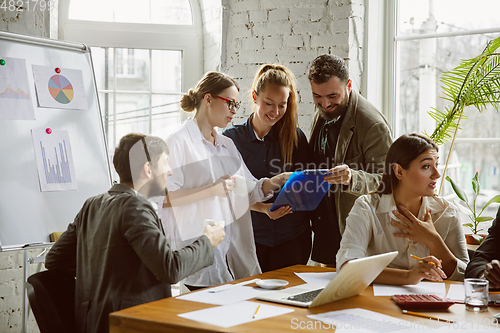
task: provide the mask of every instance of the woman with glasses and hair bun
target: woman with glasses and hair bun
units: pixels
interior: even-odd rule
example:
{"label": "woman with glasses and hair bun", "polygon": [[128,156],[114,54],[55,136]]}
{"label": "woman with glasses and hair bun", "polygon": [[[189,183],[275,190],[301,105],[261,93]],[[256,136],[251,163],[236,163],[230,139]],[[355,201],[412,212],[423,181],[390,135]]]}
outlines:
{"label": "woman with glasses and hair bun", "polygon": [[[256,74],[251,90],[251,103],[253,112],[245,123],[231,127],[222,133],[234,141],[246,164],[255,177],[271,177],[286,171],[295,171],[304,170],[309,160],[309,152],[307,138],[298,126],[297,103],[297,95],[295,79],[291,71],[281,65],[267,64],[260,67]],[[259,263],[263,272],[269,271],[296,264],[307,264],[311,249],[311,231],[308,212],[300,211],[292,212],[290,206],[283,206],[271,213],[270,209],[278,194],[265,202],[258,202],[251,207],[252,221]]]}
{"label": "woman with glasses and hair bun", "polygon": [[[194,238],[199,238],[206,223],[225,223],[225,238],[214,250],[214,264],[186,278],[183,282],[191,290],[202,288],[261,273],[257,260],[250,215],[249,206],[266,199],[286,181],[290,173],[284,173],[270,179],[266,178],[256,179],[247,168],[232,140],[217,133],[214,127],[225,128],[231,120],[239,107],[239,87],[231,77],[219,72],[207,72],[194,89],[183,95],[180,102],[181,108],[187,112],[194,112],[194,116],[186,120],[179,129],[169,136],[166,141],[170,150],[169,163],[172,169],[172,176],[167,179],[168,196],[159,214],[163,222],[168,240],[174,249],[183,247],[191,243]],[[235,177],[252,181],[257,185],[253,188],[245,188],[243,195],[235,193]]]}

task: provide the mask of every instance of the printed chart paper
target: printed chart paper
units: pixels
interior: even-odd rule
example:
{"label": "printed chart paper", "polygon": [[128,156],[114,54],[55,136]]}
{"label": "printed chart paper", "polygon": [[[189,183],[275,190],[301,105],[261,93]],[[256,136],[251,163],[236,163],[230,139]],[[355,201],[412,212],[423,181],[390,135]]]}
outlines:
{"label": "printed chart paper", "polygon": [[72,109],[85,110],[88,108],[82,71],[80,70],[60,68],[60,73],[56,72],[54,67],[33,65],[33,73],[38,103],[39,107],[66,109]]}
{"label": "printed chart paper", "polygon": [[30,90],[25,59],[2,57],[0,55],[0,119],[9,120],[35,120],[33,105],[30,94]]}
{"label": "printed chart paper", "polygon": [[[325,325],[315,325],[316,323],[312,321],[304,323],[317,328],[332,332],[335,327],[335,333],[391,333],[395,332],[406,333],[459,333],[457,332],[471,333],[499,332],[499,325],[488,318],[484,318],[461,316],[452,319],[455,323],[438,322],[430,319],[416,317],[407,315],[408,321],[380,313],[359,308],[355,308],[310,315],[306,316],[315,321],[321,321]],[[307,329],[307,325],[298,321],[293,322],[291,328],[298,331],[298,328]]]}
{"label": "printed chart paper", "polygon": [[[348,332],[364,333],[373,332],[381,333],[388,332],[406,332],[412,328],[413,323],[364,309],[354,308],[355,309],[350,309],[328,312],[315,315],[308,315],[307,317],[316,320],[322,321],[327,324],[336,326],[335,333]],[[422,329],[429,328],[423,325],[422,324]]]}
{"label": "printed chart paper", "polygon": [[52,130],[51,134],[47,134],[46,129],[33,129],[32,134],[41,191],[64,191],[77,189],[77,184],[68,131],[62,130]]}

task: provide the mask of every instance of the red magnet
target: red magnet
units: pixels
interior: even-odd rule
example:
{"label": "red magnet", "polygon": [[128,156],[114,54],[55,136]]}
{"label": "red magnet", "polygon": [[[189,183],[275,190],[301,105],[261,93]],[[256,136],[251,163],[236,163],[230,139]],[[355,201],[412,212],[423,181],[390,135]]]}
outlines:
{"label": "red magnet", "polygon": [[51,134],[52,133],[52,129],[51,128],[47,128],[46,131],[47,134]]}
{"label": "red magnet", "polygon": [[55,72],[59,74],[61,71],[61,69],[59,68],[55,68]]}

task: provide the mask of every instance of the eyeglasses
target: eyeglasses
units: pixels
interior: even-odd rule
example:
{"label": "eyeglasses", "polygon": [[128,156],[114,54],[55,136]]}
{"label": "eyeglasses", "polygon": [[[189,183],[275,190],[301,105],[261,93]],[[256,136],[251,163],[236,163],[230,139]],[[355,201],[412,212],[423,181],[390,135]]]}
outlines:
{"label": "eyeglasses", "polygon": [[216,95],[214,96],[226,102],[229,110],[233,110],[238,111],[240,107],[241,103],[242,102],[236,102],[232,100],[221,97],[221,96]]}

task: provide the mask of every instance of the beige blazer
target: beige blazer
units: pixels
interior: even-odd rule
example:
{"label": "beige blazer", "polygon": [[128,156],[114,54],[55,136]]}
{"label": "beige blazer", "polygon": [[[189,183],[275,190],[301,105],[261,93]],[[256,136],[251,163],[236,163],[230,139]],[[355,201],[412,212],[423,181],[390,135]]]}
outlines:
{"label": "beige blazer", "polygon": [[[345,229],[347,217],[356,200],[359,196],[375,190],[378,186],[381,179],[386,154],[392,142],[391,132],[386,119],[377,109],[356,91],[352,90],[348,107],[338,135],[334,159],[335,165],[346,164],[350,167],[352,174],[350,186],[339,186],[339,190],[328,193],[315,211],[311,215],[312,226],[315,233],[312,254],[312,259],[322,263],[334,265],[336,253],[339,248],[341,236]],[[315,147],[319,130],[324,123],[324,119],[318,118],[314,127],[310,142],[314,160],[316,154]],[[337,220],[339,225],[332,225],[332,220]],[[336,214],[336,218],[332,218],[332,214]]]}

